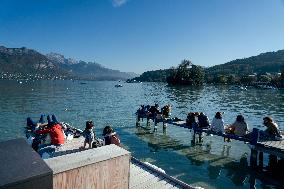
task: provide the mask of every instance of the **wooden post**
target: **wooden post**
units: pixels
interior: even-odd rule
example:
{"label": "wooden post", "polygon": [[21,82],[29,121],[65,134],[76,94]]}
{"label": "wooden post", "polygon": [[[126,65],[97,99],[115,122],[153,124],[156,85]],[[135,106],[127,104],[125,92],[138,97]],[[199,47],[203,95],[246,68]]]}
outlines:
{"label": "wooden post", "polygon": [[259,152],[259,165],[258,165],[261,171],[263,168],[263,152]]}
{"label": "wooden post", "polygon": [[257,144],[259,135],[259,129],[255,128],[253,128],[252,134],[252,138],[250,142],[253,146],[254,145]]}
{"label": "wooden post", "polygon": [[251,149],[250,164],[250,165],[252,168],[256,168],[257,166],[257,159],[258,151],[254,149]]}
{"label": "wooden post", "polygon": [[252,189],[256,189],[256,179],[254,174],[250,174],[249,180],[250,188]]}
{"label": "wooden post", "polygon": [[202,132],[200,132],[199,135],[199,143],[203,142],[202,141]]}
{"label": "wooden post", "polygon": [[163,130],[166,130],[167,128],[167,123],[164,122],[164,119],[163,122]]}
{"label": "wooden post", "polygon": [[137,127],[141,126],[140,125],[140,122],[139,115],[137,113],[136,126]]}
{"label": "wooden post", "polygon": [[196,133],[194,129],[193,137],[191,143],[193,145],[195,145],[196,139],[195,140]]}
{"label": "wooden post", "polygon": [[284,168],[284,158],[282,158],[278,160],[278,166],[279,170],[283,170]]}
{"label": "wooden post", "polygon": [[273,171],[274,170],[277,168],[277,156],[273,155],[269,155],[269,164],[268,162],[269,169]]}

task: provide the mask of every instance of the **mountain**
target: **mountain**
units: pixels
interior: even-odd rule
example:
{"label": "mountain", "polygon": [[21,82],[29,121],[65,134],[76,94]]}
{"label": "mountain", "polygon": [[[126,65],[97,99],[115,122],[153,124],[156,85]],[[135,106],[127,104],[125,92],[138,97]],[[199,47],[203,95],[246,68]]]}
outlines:
{"label": "mountain", "polygon": [[25,48],[26,47],[18,48],[5,48],[4,46],[0,46],[0,72],[3,73],[20,74],[28,74],[32,73],[35,75],[42,75],[44,78],[49,77],[54,77],[59,75],[63,77],[68,77],[68,72],[62,69],[57,65],[48,59],[48,58],[34,50]]}
{"label": "mountain", "polygon": [[261,74],[268,72],[266,73],[277,73],[281,72],[284,68],[284,50],[278,50],[280,51],[262,53],[256,56],[253,56],[248,58],[238,59],[222,64],[207,68],[206,71],[207,74],[231,74],[242,75],[246,75],[254,73]]}
{"label": "mountain", "polygon": [[94,62],[90,62],[78,61],[70,58],[66,58],[62,55],[57,53],[51,53],[44,55],[32,49],[29,49],[25,47],[19,48],[7,48],[3,46],[0,46],[0,74],[7,73],[16,74],[21,76],[29,74],[35,75],[38,74],[42,75],[44,79],[57,77],[64,78],[86,79],[89,80],[125,80],[137,76],[137,74],[133,73],[119,72],[121,71],[106,68],[99,64]]}
{"label": "mountain", "polygon": [[95,62],[91,62],[79,61],[69,58],[68,59],[64,57],[64,56],[57,53],[50,53],[45,56],[49,59],[49,60],[55,63],[65,70],[74,75],[82,79],[86,79],[105,80],[124,80],[138,76],[135,73],[121,72],[118,70],[114,70],[103,67],[101,64]]}
{"label": "mountain", "polygon": [[55,62],[59,64],[77,64],[79,61],[69,58],[68,59],[64,57],[65,56],[57,53],[50,52],[52,53],[46,54],[46,57],[53,62]]}

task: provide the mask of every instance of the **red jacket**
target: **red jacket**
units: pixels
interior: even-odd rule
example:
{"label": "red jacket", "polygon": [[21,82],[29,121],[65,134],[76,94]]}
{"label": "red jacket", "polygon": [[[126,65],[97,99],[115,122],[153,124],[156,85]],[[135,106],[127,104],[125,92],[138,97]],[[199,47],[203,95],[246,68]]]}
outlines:
{"label": "red jacket", "polygon": [[37,130],[36,133],[39,134],[45,134],[49,133],[50,135],[51,140],[51,144],[55,145],[58,144],[64,144],[64,135],[61,127],[60,124],[56,124],[50,128],[45,129],[41,130]]}

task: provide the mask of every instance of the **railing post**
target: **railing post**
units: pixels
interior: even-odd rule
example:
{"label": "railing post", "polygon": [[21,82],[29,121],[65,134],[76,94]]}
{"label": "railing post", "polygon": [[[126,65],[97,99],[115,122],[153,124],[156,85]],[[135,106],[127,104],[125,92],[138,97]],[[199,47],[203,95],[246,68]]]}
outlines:
{"label": "railing post", "polygon": [[250,143],[253,145],[256,145],[258,141],[259,135],[259,129],[255,128],[253,128],[252,135],[251,134],[251,139]]}
{"label": "railing post", "polygon": [[250,161],[250,165],[252,168],[256,168],[257,166],[257,159],[258,151],[252,148],[251,151]]}
{"label": "railing post", "polygon": [[263,167],[263,152],[259,152],[259,167],[262,171]]}

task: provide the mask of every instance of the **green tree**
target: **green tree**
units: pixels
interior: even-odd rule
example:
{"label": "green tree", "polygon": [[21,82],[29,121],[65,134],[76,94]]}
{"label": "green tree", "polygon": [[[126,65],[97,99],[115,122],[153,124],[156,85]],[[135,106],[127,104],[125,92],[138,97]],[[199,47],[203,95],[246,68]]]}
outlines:
{"label": "green tree", "polygon": [[176,68],[178,69],[173,70],[170,76],[168,78],[167,76],[167,81],[169,84],[178,85],[202,85],[204,81],[204,71],[202,67],[200,66],[195,65],[189,60],[182,60],[181,64]]}

